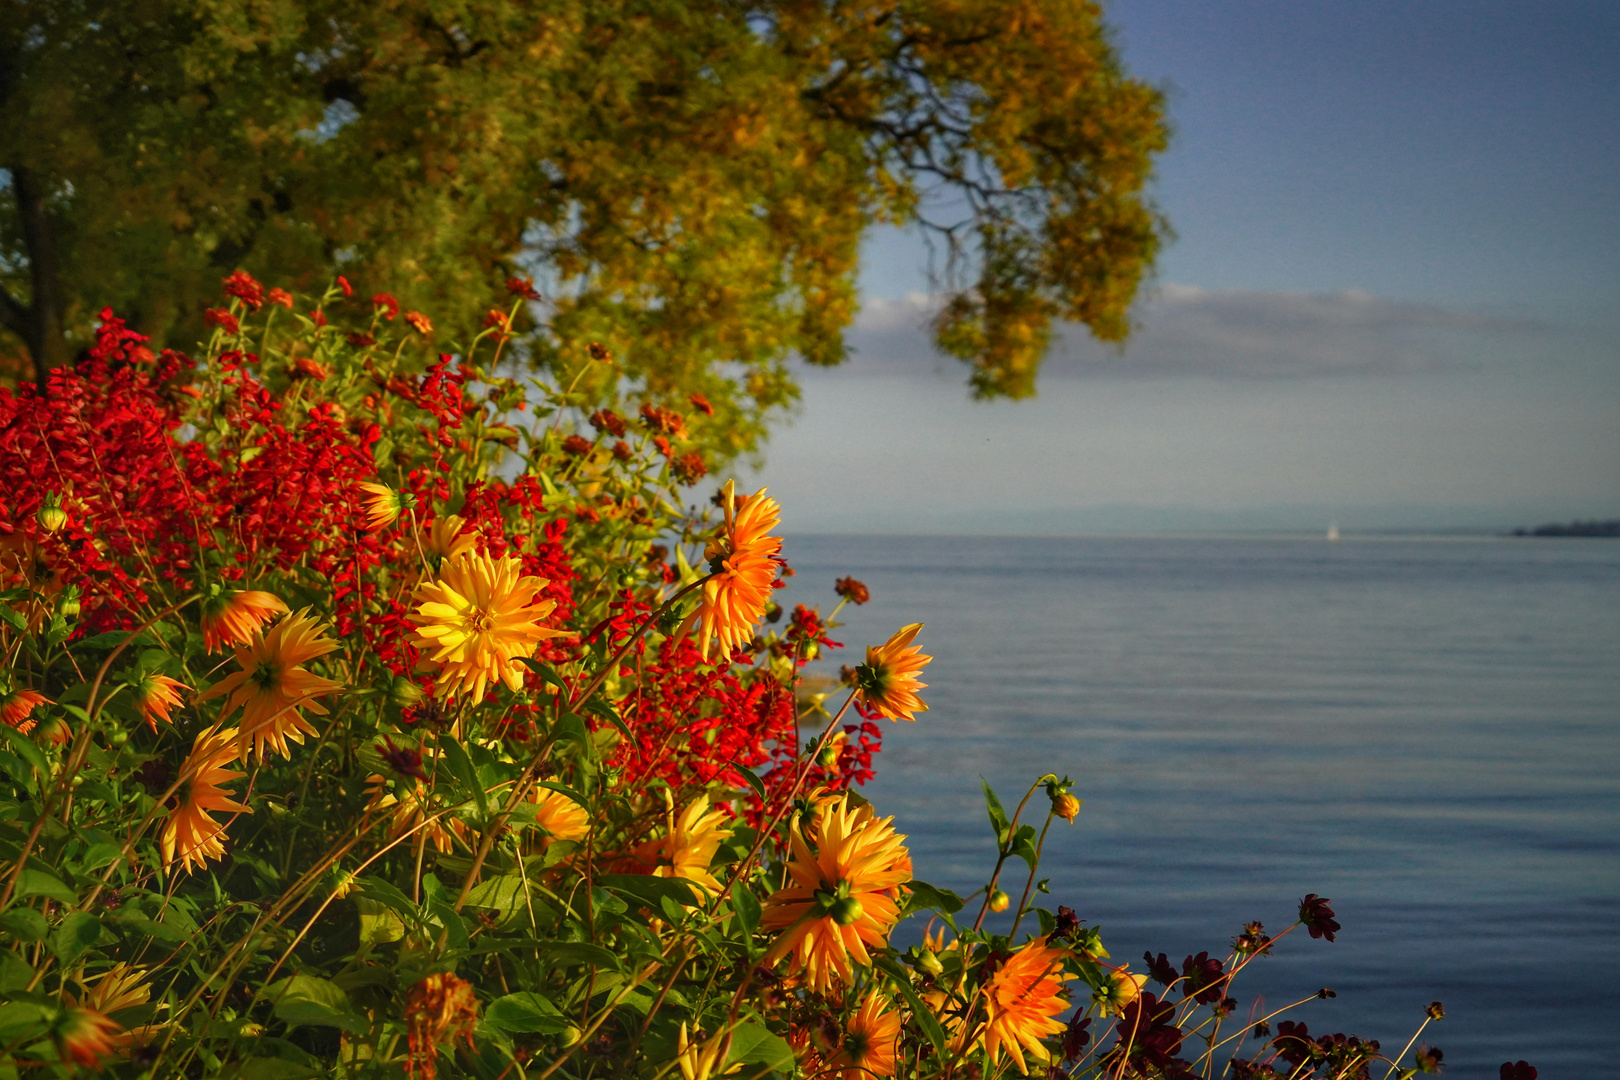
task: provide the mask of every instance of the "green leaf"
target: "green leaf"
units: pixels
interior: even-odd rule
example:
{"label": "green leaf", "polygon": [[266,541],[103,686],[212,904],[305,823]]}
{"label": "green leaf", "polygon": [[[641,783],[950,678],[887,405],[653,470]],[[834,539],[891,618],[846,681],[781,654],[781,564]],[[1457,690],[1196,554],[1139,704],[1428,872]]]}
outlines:
{"label": "green leaf", "polygon": [[553,1034],[563,1031],[570,1024],[549,1000],[537,993],[521,992],[507,995],[492,1001],[484,1011],[484,1021],[492,1026],[511,1032]]}
{"label": "green leaf", "polygon": [[728,1061],[763,1065],[773,1071],[789,1072],[794,1068],[795,1057],[791,1048],[780,1038],[761,1025],[748,1021],[742,1021],[733,1029],[731,1046]]}
{"label": "green leaf", "polygon": [[1009,820],[1001,803],[986,780],[981,777],[981,782],[986,802],[988,814],[994,829],[998,845],[1004,845],[1007,841],[1011,830]]}
{"label": "green leaf", "polygon": [[619,969],[619,958],[608,950],[592,944],[581,942],[548,941],[539,943],[557,965],[568,965],[579,964],[614,970]]}
{"label": "green leaf", "polygon": [[393,910],[417,920],[419,916],[417,905],[393,885],[380,879],[367,877],[356,880],[364,896]]}
{"label": "green leaf", "polygon": [[1017,856],[1025,862],[1033,874],[1038,864],[1038,857],[1035,846],[1036,830],[1033,826],[1025,825],[1019,828],[1013,837],[1009,849],[1009,854]]}
{"label": "green leaf", "polygon": [[487,795],[477,776],[475,768],[464,747],[455,739],[447,734],[439,736],[438,745],[444,754],[446,763],[460,785],[473,796],[482,819],[487,821],[489,815]]}
{"label": "green leaf", "polygon": [[48,924],[42,915],[30,908],[19,906],[11,909],[0,915],[0,930],[17,940],[25,942],[33,942],[43,940],[49,931]]}
{"label": "green leaf", "polygon": [[596,879],[597,885],[637,901],[639,905],[658,909],[662,899],[666,897],[685,907],[694,907],[700,904],[691,884],[686,879],[659,877],[647,875],[619,874],[602,876]]}
{"label": "green leaf", "polygon": [[566,689],[566,685],[561,676],[551,667],[535,659],[527,657],[521,657],[517,659],[532,671],[539,675],[549,683],[561,689]]}
{"label": "green leaf", "polygon": [[758,926],[762,911],[759,899],[743,882],[738,882],[730,895],[732,908],[737,917],[745,938],[751,937]]}
{"label": "green leaf", "polygon": [[369,1021],[355,1012],[343,990],[330,981],[310,976],[299,975],[278,981],[260,992],[262,999],[272,1002],[275,1016],[293,1026],[303,1025],[337,1027],[356,1033],[365,1033],[370,1027]]}
{"label": "green leaf", "polygon": [[33,896],[44,896],[68,904],[76,904],[78,899],[77,893],[55,876],[47,872],[32,868],[25,868],[19,876],[18,884],[14,894],[14,899],[21,899]]}
{"label": "green leaf", "polygon": [[0,994],[15,994],[23,991],[35,977],[35,970],[10,950],[0,951]]}
{"label": "green leaf", "polygon": [[912,1011],[913,1016],[939,1055],[943,1058],[946,1052],[946,1039],[945,1034],[933,1011],[922,1002],[912,986],[908,973],[890,957],[876,958],[876,965],[891,976],[890,982],[905,998]]}
{"label": "green leaf", "polygon": [[100,936],[102,928],[100,920],[87,912],[73,911],[65,917],[55,933],[52,943],[53,950],[65,969],[72,962],[94,945]]}
{"label": "green leaf", "polygon": [[952,916],[964,906],[964,900],[952,891],[939,888],[925,882],[914,880],[906,884],[911,894],[901,917],[906,918],[920,910],[934,910]]}
{"label": "green leaf", "polygon": [[766,797],[765,787],[760,777],[751,770],[740,766],[734,766],[735,770],[743,779],[748,786],[764,801]]}
{"label": "green leaf", "polygon": [[321,1075],[324,1070],[284,1058],[270,1057],[257,1057],[243,1060],[234,1075],[241,1080],[310,1080]]}
{"label": "green leaf", "polygon": [[0,735],[9,743],[19,756],[43,776],[48,776],[50,772],[49,764],[40,748],[29,738],[8,725],[0,724]]}
{"label": "green leaf", "polygon": [[503,875],[484,880],[473,887],[466,900],[466,906],[491,909],[506,913],[524,909],[526,905],[527,888],[524,879],[517,875]]}
{"label": "green leaf", "polygon": [[31,1002],[14,1001],[0,1004],[0,1042],[17,1043],[44,1033],[49,1015],[43,1008]]}
{"label": "green leaf", "polygon": [[594,696],[581,707],[591,714],[608,721],[628,740],[633,738],[631,731],[615,709],[606,701],[599,696]]}

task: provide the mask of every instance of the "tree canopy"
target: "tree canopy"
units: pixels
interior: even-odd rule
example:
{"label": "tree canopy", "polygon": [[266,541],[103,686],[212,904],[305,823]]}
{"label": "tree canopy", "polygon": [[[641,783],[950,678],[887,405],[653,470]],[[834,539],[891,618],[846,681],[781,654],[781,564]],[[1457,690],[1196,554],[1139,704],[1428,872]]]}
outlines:
{"label": "tree canopy", "polygon": [[[753,447],[769,410],[793,399],[788,357],[836,365],[857,306],[855,276],[862,233],[878,222],[919,225],[945,244],[937,344],[968,363],[978,396],[1031,395],[1054,320],[1080,321],[1105,342],[1127,335],[1129,307],[1166,231],[1144,188],[1166,136],[1161,93],[1125,72],[1095,3],[1058,0],[0,0],[0,352],[30,358],[36,372],[66,363],[90,336],[96,311],[110,305],[156,343],[188,348],[222,276],[242,267],[268,283],[319,292],[335,273],[433,314],[444,342],[472,337],[510,275],[535,275],[545,296],[526,341],[531,359],[605,397],[627,386],[654,399],[697,390],[714,402],[737,453]],[[584,363],[590,341],[605,343],[618,360],[612,375]]]}

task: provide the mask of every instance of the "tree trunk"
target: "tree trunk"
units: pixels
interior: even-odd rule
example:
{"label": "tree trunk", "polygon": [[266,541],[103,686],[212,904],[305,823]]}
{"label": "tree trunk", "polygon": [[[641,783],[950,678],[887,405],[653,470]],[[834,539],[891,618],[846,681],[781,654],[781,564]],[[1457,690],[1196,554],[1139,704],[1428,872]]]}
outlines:
{"label": "tree trunk", "polygon": [[29,259],[32,290],[31,304],[27,311],[24,337],[32,356],[40,393],[45,393],[49,370],[69,364],[71,358],[64,332],[64,308],[61,293],[60,263],[45,190],[29,168],[14,166],[10,171]]}

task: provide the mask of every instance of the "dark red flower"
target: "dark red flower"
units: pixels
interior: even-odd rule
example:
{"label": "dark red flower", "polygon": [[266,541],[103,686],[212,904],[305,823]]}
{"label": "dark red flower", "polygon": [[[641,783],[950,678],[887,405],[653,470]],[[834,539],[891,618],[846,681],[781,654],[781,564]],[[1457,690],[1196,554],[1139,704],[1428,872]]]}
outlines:
{"label": "dark red flower", "polygon": [[593,447],[592,442],[579,435],[575,434],[567,437],[562,444],[562,448],[566,453],[576,456],[582,456],[590,453]]}
{"label": "dark red flower", "polygon": [[598,431],[605,431],[615,438],[622,438],[626,430],[626,421],[611,409],[600,409],[590,414],[589,423]]}
{"label": "dark red flower", "polygon": [[352,332],[347,335],[348,343],[352,346],[359,348],[368,347],[375,344],[375,340],[371,335],[358,332]]}
{"label": "dark red flower", "polygon": [[352,286],[345,276],[340,275],[335,279],[345,297],[352,297],[354,291]]}
{"label": "dark red flower", "polygon": [[1078,929],[1080,922],[1075,911],[1067,906],[1059,905],[1055,919],[1052,937],[1062,939],[1067,939]]}
{"label": "dark red flower", "polygon": [[239,269],[223,280],[223,290],[226,294],[242,300],[251,310],[256,311],[262,306],[265,300],[265,294],[262,285],[244,271]]}
{"label": "dark red flower", "polygon": [[271,288],[268,294],[268,299],[270,303],[276,304],[290,310],[294,308],[294,297],[288,292],[280,288]]}
{"label": "dark red flower", "polygon": [[620,461],[627,461],[631,458],[632,454],[631,448],[624,441],[620,440],[615,442],[612,448],[613,456]]}
{"label": "dark red flower", "polygon": [[694,392],[690,394],[688,399],[694,408],[708,416],[714,416],[714,409],[712,405],[703,394]]}
{"label": "dark red flower", "polygon": [[672,438],[680,438],[685,436],[685,420],[676,412],[654,406],[649,403],[644,403],[639,410],[643,424],[647,429]]}
{"label": "dark red flower", "polygon": [[1315,1041],[1309,1037],[1308,1025],[1302,1022],[1282,1021],[1278,1027],[1278,1034],[1273,1044],[1280,1058],[1297,1067],[1316,1055],[1317,1049]]}
{"label": "dark red flower", "polygon": [[1092,1036],[1089,1029],[1092,1019],[1083,1015],[1085,1010],[1082,1006],[1071,1018],[1061,1038],[1064,1061],[1073,1061],[1080,1057],[1091,1041]]}
{"label": "dark red flower", "polygon": [[691,451],[674,459],[671,463],[671,470],[678,483],[687,486],[695,484],[709,472],[701,454],[697,451]]}
{"label": "dark red flower", "polygon": [[1144,952],[1144,958],[1149,975],[1158,983],[1168,988],[1175,983],[1180,976],[1166,954],[1161,952],[1156,958],[1151,952]]}
{"label": "dark red flower", "polygon": [[510,295],[533,301],[538,301],[542,299],[541,295],[534,286],[532,277],[521,277],[511,276],[506,279],[505,288]]}
{"label": "dark red flower", "polygon": [[603,344],[596,342],[591,342],[588,347],[588,353],[593,360],[598,362],[607,363],[611,361],[611,352]]}
{"label": "dark red flower", "polygon": [[226,310],[209,308],[204,311],[204,320],[206,324],[218,327],[230,335],[236,335],[240,333],[240,325],[236,317]]}
{"label": "dark red flower", "polygon": [[862,582],[852,577],[846,577],[835,580],[835,593],[858,606],[868,602],[870,598],[868,587]]}
{"label": "dark red flower", "polygon": [[396,773],[420,780],[427,780],[427,774],[424,768],[423,755],[416,749],[408,746],[404,747],[397,746],[390,738],[385,737],[383,746],[378,751],[385,764]]}
{"label": "dark red flower", "polygon": [[1261,955],[1269,955],[1271,951],[1270,942],[1260,921],[1245,923],[1242,933],[1232,940],[1232,947],[1240,956]]}
{"label": "dark red flower", "polygon": [[1538,1073],[1536,1069],[1523,1059],[1515,1063],[1503,1063],[1500,1069],[1500,1080],[1537,1080]]}
{"label": "dark red flower", "polygon": [[1222,998],[1226,981],[1220,960],[1209,957],[1208,952],[1202,952],[1194,956],[1186,956],[1181,970],[1185,981],[1182,988],[1185,997],[1192,997],[1198,1004],[1213,1004]]}
{"label": "dark red flower", "polygon": [[385,319],[392,321],[399,315],[400,305],[397,299],[388,293],[380,293],[370,297],[370,302],[375,306],[382,309],[382,313]]}
{"label": "dark red flower", "polygon": [[1305,926],[1313,939],[1324,938],[1330,942],[1335,941],[1335,933],[1341,929],[1341,925],[1334,919],[1334,912],[1330,905],[1331,901],[1312,893],[1301,899],[1299,907],[1299,915],[1300,923]]}

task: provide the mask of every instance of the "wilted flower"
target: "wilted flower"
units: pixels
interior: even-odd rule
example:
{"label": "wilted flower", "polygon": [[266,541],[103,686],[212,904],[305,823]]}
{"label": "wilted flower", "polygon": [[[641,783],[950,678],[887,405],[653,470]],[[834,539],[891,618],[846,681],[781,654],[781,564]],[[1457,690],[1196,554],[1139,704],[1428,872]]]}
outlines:
{"label": "wilted flower", "polygon": [[892,719],[904,719],[914,721],[916,712],[927,711],[928,707],[919,697],[916,691],[926,687],[916,676],[933,657],[921,653],[912,643],[924,624],[916,623],[902,628],[881,647],[868,647],[866,663],[856,669],[857,697],[880,716]]}
{"label": "wilted flower", "polygon": [[1064,1031],[1067,1025],[1055,1018],[1069,1005],[1062,995],[1062,984],[1069,976],[1063,972],[1064,950],[1050,947],[1045,937],[1032,940],[1007,959],[984,986],[986,1019],[983,1038],[986,1052],[992,1064],[997,1063],[1004,1048],[1022,1072],[1028,1072],[1024,1051],[1045,1062],[1050,1056],[1043,1042],[1046,1037]]}
{"label": "wilted flower", "polygon": [[835,580],[835,593],[858,606],[864,604],[870,600],[870,594],[868,588],[864,583],[852,577],[846,577]]}
{"label": "wilted flower", "polygon": [[1436,1001],[1430,1003],[1426,1010],[1427,1017],[1433,1020],[1442,1020],[1445,1016],[1445,1010],[1442,1002]]}
{"label": "wilted flower", "polygon": [[465,1039],[470,1049],[477,1018],[477,1003],[472,984],[450,973],[432,974],[414,984],[407,993],[405,1007],[409,1053],[405,1072],[415,1080],[435,1080],[438,1047],[448,1040],[452,1046],[457,1039]]}
{"label": "wilted flower", "polygon": [[1299,907],[1299,922],[1306,927],[1311,938],[1325,938],[1330,942],[1335,941],[1335,933],[1342,928],[1334,918],[1334,912],[1330,905],[1331,901],[1312,893],[1301,899]]}
{"label": "wilted flower", "polygon": [[408,618],[419,628],[412,642],[425,650],[424,660],[440,669],[436,689],[442,696],[465,694],[474,705],[481,703],[489,686],[504,682],[514,693],[522,689],[525,670],[518,659],[532,656],[539,641],[564,633],[538,624],[555,609],[555,601],[538,599],[539,592],[549,583],[544,579],[521,575],[521,560],[509,555],[496,559],[487,554],[466,553],[441,565],[437,579],[419,584],[415,590],[416,606]]}
{"label": "wilted flower", "polygon": [[263,624],[276,614],[289,612],[286,604],[277,597],[267,592],[252,590],[217,594],[205,599],[202,604],[201,625],[205,647],[210,653],[226,647],[246,644]]}
{"label": "wilted flower", "polygon": [[211,817],[209,812],[252,813],[249,808],[229,798],[221,785],[246,775],[226,767],[237,759],[238,730],[234,728],[209,728],[196,737],[192,751],[180,768],[179,785],[160,837],[160,848],[165,868],[178,861],[185,870],[205,867],[208,859],[222,857],[224,824]]}

